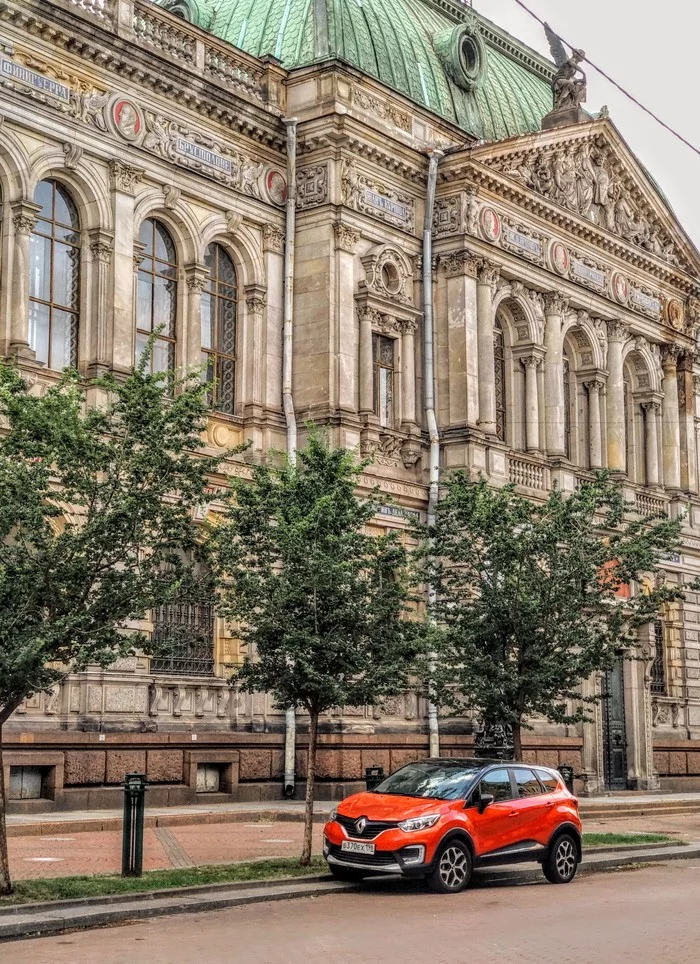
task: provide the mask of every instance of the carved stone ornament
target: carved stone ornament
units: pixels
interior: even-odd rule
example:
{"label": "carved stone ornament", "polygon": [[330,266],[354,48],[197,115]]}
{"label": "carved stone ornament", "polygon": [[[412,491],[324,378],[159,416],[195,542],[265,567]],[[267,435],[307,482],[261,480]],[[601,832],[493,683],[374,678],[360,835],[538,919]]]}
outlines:
{"label": "carved stone ornament", "polygon": [[661,363],[664,372],[675,372],[677,368],[678,363],[682,350],[677,344],[663,344],[660,349],[661,355]]}
{"label": "carved stone ornament", "polygon": [[547,238],[523,224],[504,217],[501,224],[500,243],[503,248],[525,259],[538,263],[543,263],[545,255]]}
{"label": "carved stone ornament", "polygon": [[462,198],[460,194],[436,199],[434,209],[432,226],[435,237],[447,236],[460,233],[462,226]]}
{"label": "carved stone ornament", "polygon": [[627,324],[618,319],[608,320],[606,324],[608,339],[609,342],[620,342],[624,344],[630,337],[630,329]]}
{"label": "carved stone ornament", "polygon": [[570,267],[570,259],[569,254],[565,245],[558,241],[554,241],[550,244],[549,253],[549,261],[552,268],[555,272],[563,276],[567,275]]}
{"label": "carved stone ornament", "polygon": [[413,305],[413,275],[411,262],[403,253],[393,246],[381,245],[368,253],[361,261],[365,270],[365,279],[359,285],[360,290],[378,294],[382,299],[405,305]]}
{"label": "carved stone ornament", "polygon": [[354,84],[352,90],[352,100],[354,105],[369,114],[383,121],[387,121],[402,130],[412,134],[413,126],[413,119],[410,112],[401,109],[396,105],[369,93],[358,85]]}
{"label": "carved stone ornament", "polygon": [[478,276],[478,282],[483,285],[487,285],[493,288],[500,278],[500,266],[488,260],[485,259],[480,262]]}
{"label": "carved stone ornament", "polygon": [[630,243],[674,265],[679,265],[674,243],[667,231],[656,220],[641,197],[618,175],[619,165],[608,146],[598,146],[591,141],[585,141],[563,147],[549,148],[534,152],[524,151],[501,158],[495,158],[486,162],[508,177]]}
{"label": "carved stone ornament", "polygon": [[297,207],[302,210],[325,203],[328,199],[328,187],[329,179],[327,163],[297,170]]}
{"label": "carved stone ornament", "polygon": [[284,246],[284,234],[282,230],[274,225],[266,224],[263,229],[263,234],[264,250],[282,253]]}
{"label": "carved stone ornament", "polygon": [[225,212],[226,226],[226,232],[229,237],[236,237],[244,220],[243,215],[234,211],[229,210]]}
{"label": "carved stone ornament", "polygon": [[112,132],[130,143],[134,143],[138,141],[144,129],[144,117],[140,106],[132,100],[117,95],[112,101],[107,112],[108,123]]}
{"label": "carved stone ornament", "polygon": [[30,236],[36,227],[37,220],[36,215],[33,210],[23,209],[16,210],[12,217],[12,222],[15,234],[19,236]]}
{"label": "carved stone ornament", "polygon": [[554,101],[554,112],[565,111],[577,111],[586,100],[586,91],[587,83],[586,76],[579,64],[585,60],[585,51],[573,48],[568,55],[561,39],[546,23],[545,30],[554,62],[558,68],[551,82]]}
{"label": "carved stone ornament", "polygon": [[613,273],[611,280],[611,289],[613,297],[617,302],[623,305],[627,304],[629,300],[630,290],[630,286],[628,280],[621,272],[618,271]]}
{"label": "carved stone ornament", "polygon": [[109,239],[102,236],[91,238],[90,245],[90,250],[93,261],[102,263],[108,265],[111,263],[113,248],[113,242]]}
{"label": "carved stone ornament", "polygon": [[667,303],[665,312],[666,320],[670,327],[677,331],[683,330],[684,326],[684,310],[682,302],[677,299],[669,299]]}
{"label": "carved stone ornament", "polygon": [[342,250],[352,254],[354,254],[360,239],[360,234],[342,223],[334,223],[334,229],[335,245],[336,249]]}
{"label": "carved stone ornament", "polygon": [[79,166],[84,153],[83,148],[76,144],[68,143],[63,144],[63,149],[65,156],[65,167],[70,170],[76,170]]}
{"label": "carved stone ornament", "polygon": [[455,277],[462,277],[477,278],[479,267],[479,260],[473,256],[469,251],[461,250],[447,255],[441,256],[439,264],[443,267],[448,278]]}
{"label": "carved stone ornament", "polygon": [[163,187],[164,201],[164,205],[167,209],[172,210],[177,207],[182,195],[182,190],[174,185],[168,184]]}
{"label": "carved stone ornament", "polygon": [[113,160],[109,162],[110,178],[112,189],[116,189],[128,194],[132,194],[136,185],[142,181],[145,173],[143,170],[135,168],[119,160]]}
{"label": "carved stone ornament", "polygon": [[415,204],[414,199],[358,171],[354,161],[346,158],[342,161],[341,176],[341,198],[344,205],[412,233],[415,228]]}
{"label": "carved stone ornament", "polygon": [[501,219],[495,210],[490,207],[485,207],[480,210],[479,224],[482,235],[487,240],[494,243],[499,240],[501,233]]}
{"label": "carved stone ornament", "polygon": [[568,299],[559,292],[546,292],[544,295],[544,301],[545,313],[549,315],[563,315],[568,311],[569,305]]}

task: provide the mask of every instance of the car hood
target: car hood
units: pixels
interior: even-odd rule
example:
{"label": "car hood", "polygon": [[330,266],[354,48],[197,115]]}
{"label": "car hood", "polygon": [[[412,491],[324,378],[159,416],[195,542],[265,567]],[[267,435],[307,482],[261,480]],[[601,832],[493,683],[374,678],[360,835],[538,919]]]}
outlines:
{"label": "car hood", "polygon": [[415,817],[430,813],[443,812],[455,806],[463,805],[462,801],[447,801],[434,798],[418,798],[388,794],[381,794],[369,792],[363,792],[351,796],[343,800],[338,806],[338,812],[342,815],[355,818],[364,816],[371,820],[377,820],[400,821],[410,817]]}

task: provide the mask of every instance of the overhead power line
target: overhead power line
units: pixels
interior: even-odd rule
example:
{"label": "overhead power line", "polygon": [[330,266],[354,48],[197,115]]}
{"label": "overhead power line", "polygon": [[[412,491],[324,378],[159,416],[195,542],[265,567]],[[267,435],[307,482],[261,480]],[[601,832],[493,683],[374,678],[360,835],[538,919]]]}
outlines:
{"label": "overhead power line", "polygon": [[[661,126],[693,151],[700,156],[700,149],[660,118],[606,72],[586,57],[585,61],[593,69],[603,77],[638,107],[656,121]],[[545,22],[521,0],[514,1],[544,28]],[[558,34],[560,40],[570,48],[575,49],[573,45]]]}

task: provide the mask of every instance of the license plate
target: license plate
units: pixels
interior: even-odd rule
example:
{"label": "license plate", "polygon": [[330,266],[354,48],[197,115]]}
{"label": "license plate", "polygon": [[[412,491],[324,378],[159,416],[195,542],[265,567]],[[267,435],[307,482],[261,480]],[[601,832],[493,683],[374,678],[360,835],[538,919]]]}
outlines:
{"label": "license plate", "polygon": [[362,843],[345,840],[341,842],[341,851],[346,852],[360,854],[371,855],[375,853],[375,845],[372,843]]}

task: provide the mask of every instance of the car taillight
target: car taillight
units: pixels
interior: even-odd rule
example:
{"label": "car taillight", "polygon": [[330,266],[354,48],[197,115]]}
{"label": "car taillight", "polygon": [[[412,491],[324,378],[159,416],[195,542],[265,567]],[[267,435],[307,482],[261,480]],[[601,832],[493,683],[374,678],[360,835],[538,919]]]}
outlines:
{"label": "car taillight", "polygon": [[574,797],[572,797],[572,802],[574,806],[578,811],[579,808],[579,802],[578,798]]}

